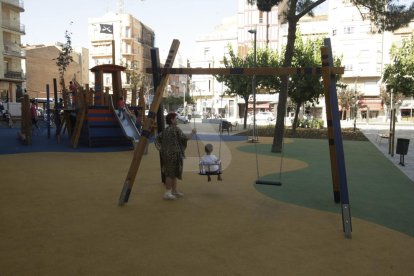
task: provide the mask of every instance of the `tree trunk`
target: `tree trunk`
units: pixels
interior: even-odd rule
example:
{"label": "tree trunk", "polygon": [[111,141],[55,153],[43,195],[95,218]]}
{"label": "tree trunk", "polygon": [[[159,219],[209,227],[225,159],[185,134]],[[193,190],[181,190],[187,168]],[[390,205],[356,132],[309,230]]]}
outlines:
{"label": "tree trunk", "polygon": [[298,102],[300,103],[297,103],[295,110],[294,120],[293,121],[292,128],[292,132],[295,133],[296,131],[296,130],[298,123],[298,117],[302,103]]}
{"label": "tree trunk", "polygon": [[[277,110],[277,116],[272,147],[271,151],[277,153],[281,153],[283,146],[283,139],[285,126],[284,123],[284,119],[286,115],[286,110],[288,91],[288,84],[289,76],[285,75],[281,77],[282,81],[279,96]],[[291,14],[288,17],[288,37],[285,54],[284,58],[283,67],[291,67],[292,61],[294,51],[294,47],[296,36],[297,23],[297,19],[294,14],[295,13],[297,1],[291,1],[291,5],[289,9]]]}
{"label": "tree trunk", "polygon": [[133,86],[131,90],[131,104],[132,106],[136,106],[137,98],[137,87],[135,86]]}
{"label": "tree trunk", "polygon": [[245,100],[245,104],[244,117],[243,129],[246,129],[247,127],[247,122],[248,106],[248,102],[249,98],[245,99],[247,98],[243,99]]}

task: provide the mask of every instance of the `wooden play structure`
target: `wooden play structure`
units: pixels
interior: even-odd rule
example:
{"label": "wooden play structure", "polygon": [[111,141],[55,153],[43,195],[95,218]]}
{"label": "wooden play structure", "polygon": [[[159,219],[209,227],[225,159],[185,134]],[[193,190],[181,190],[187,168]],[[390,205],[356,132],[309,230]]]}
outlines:
{"label": "wooden play structure", "polygon": [[[62,112],[62,120],[60,126],[56,128],[56,137],[59,143],[61,134],[67,131],[70,138],[70,144],[73,148],[77,148],[79,143],[91,147],[114,146],[133,146],[140,139],[140,133],[138,129],[141,122],[141,117],[132,115],[138,107],[130,107],[130,110],[124,110],[127,120],[121,121],[115,111],[114,103],[116,103],[120,96],[126,97],[126,90],[121,87],[121,73],[126,67],[110,64],[94,66],[91,70],[95,75],[95,90],[91,89],[86,85],[83,87],[73,79],[76,88],[71,91],[63,88],[62,95],[64,106],[62,110],[54,110],[55,114]],[[31,144],[32,140],[32,134],[30,114],[30,105],[28,95],[23,102],[22,107],[22,130],[19,136],[26,144]],[[113,94],[109,94],[109,87],[103,88],[103,78],[104,74],[111,74],[113,87],[112,88]],[[57,95],[57,86],[56,79],[54,79],[54,93],[55,103],[58,102]],[[47,100],[49,103],[49,87],[47,84]],[[50,129],[48,129],[49,135],[50,139]]]}
{"label": "wooden play structure", "polygon": [[[171,68],[178,50],[179,44],[179,40],[173,40],[168,56],[159,78],[159,84],[156,88],[156,92],[147,117],[143,125],[142,136],[138,144],[135,149],[132,161],[130,166],[119,198],[118,205],[121,206],[128,202],[133,185],[151,132],[154,125],[156,114],[161,103],[163,91],[167,83],[169,74],[213,74],[220,75],[229,74],[248,75],[252,76],[257,75],[283,75],[306,74],[313,74],[322,75],[323,79],[325,99],[327,108],[327,117],[329,144],[333,185],[334,197],[335,202],[341,202],[343,230],[346,238],[351,238],[352,227],[344,157],[337,96],[335,75],[344,73],[344,67],[334,67],[333,63],[330,39],[325,39],[323,48],[321,46],[322,67],[316,68],[288,68],[284,67],[280,68]],[[153,69],[147,69],[154,74],[154,69],[158,65],[153,63]]]}

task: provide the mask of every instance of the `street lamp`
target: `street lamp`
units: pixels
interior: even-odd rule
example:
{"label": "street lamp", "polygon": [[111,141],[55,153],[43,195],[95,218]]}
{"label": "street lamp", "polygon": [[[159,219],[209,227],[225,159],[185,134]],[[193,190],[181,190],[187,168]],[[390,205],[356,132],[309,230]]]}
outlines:
{"label": "street lamp", "polygon": [[184,114],[182,115],[186,115],[186,101],[185,97],[186,93],[186,89],[187,85],[186,82],[182,81],[181,82],[183,89],[183,112]]}
{"label": "street lamp", "polygon": [[[257,133],[256,128],[256,75],[254,74],[252,78],[252,84],[253,104],[253,135],[252,142],[254,142],[258,141]],[[255,69],[257,67],[256,50],[257,34],[257,30],[255,29],[250,29],[252,30],[248,30],[248,32],[254,35],[254,65]]]}

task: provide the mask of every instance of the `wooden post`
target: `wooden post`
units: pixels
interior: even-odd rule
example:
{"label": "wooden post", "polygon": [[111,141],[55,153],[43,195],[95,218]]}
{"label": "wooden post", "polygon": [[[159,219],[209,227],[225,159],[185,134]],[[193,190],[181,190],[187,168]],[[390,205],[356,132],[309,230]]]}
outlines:
{"label": "wooden post", "polygon": [[[160,69],[159,53],[157,48],[153,48],[155,49],[151,49],[151,57],[153,73],[153,77],[154,91],[156,90],[160,82],[160,74],[159,67]],[[157,133],[161,133],[165,128],[164,115],[163,116],[164,106],[162,102],[161,101],[157,114]],[[161,179],[164,184],[166,180],[166,178],[164,174],[161,169]],[[161,153],[159,153],[160,167],[163,168],[162,158],[161,157]]]}
{"label": "wooden post", "polygon": [[[159,107],[164,89],[167,84],[168,80],[168,73],[163,73],[161,79],[159,86],[158,86],[146,120],[145,120],[140,140],[134,151],[134,155],[126,178],[122,189],[118,203],[119,206],[123,206],[128,200],[136,177],[147,143],[154,124],[156,113]],[[165,63],[164,68],[171,68],[178,50],[179,45],[179,41],[175,39],[172,44],[170,49],[169,54]]]}
{"label": "wooden post", "polygon": [[95,106],[99,106],[103,105],[103,96],[104,98],[103,92],[104,94],[103,87],[103,71],[96,71],[95,74],[95,93],[94,104]]}
{"label": "wooden post", "polygon": [[79,88],[78,89],[79,93],[78,98],[78,110],[77,114],[75,127],[72,135],[71,144],[73,148],[77,148],[82,128],[83,127],[86,115],[87,105],[85,104],[85,100],[86,96],[83,88],[81,87]]}
{"label": "wooden post", "polygon": [[30,145],[32,144],[32,128],[30,109],[30,102],[29,95],[24,93],[23,100],[21,107],[21,129],[20,138],[25,144]]}
{"label": "wooden post", "polygon": [[330,100],[329,104],[331,111],[331,120],[328,124],[328,128],[332,128],[333,138],[328,140],[330,147],[334,147],[334,154],[331,154],[331,159],[333,156],[336,158],[331,160],[331,168],[334,172],[338,174],[336,181],[339,181],[340,196],[342,213],[343,230],[346,238],[351,238],[352,226],[351,220],[349,198],[347,185],[347,181],[343,148],[342,137],[339,114],[338,102],[336,90],[336,83],[335,74],[332,73],[333,62],[330,39],[326,38],[324,41],[324,45],[321,49],[322,68],[322,72],[325,94],[330,96]]}

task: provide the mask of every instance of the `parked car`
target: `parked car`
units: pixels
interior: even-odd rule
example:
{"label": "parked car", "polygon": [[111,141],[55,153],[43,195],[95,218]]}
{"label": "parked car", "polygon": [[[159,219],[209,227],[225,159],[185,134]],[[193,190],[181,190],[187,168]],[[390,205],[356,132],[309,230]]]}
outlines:
{"label": "parked car", "polygon": [[192,117],[195,118],[201,118],[202,116],[202,112],[200,111],[193,111],[192,113]]}
{"label": "parked car", "polygon": [[266,111],[264,112],[258,112],[256,115],[256,119],[257,121],[261,120],[274,121],[275,119],[275,117],[273,113],[271,112]]}
{"label": "parked car", "polygon": [[[256,124],[259,125],[267,125],[275,123],[275,117],[271,112],[265,111],[267,112],[260,112],[256,113]],[[254,119],[253,115],[250,115],[248,118],[249,123],[252,124],[253,124],[253,119]]]}
{"label": "parked car", "polygon": [[187,116],[183,116],[177,113],[177,123],[182,123],[186,124],[189,123],[189,120]]}
{"label": "parked car", "polygon": [[177,114],[183,114],[181,113],[185,110],[184,109],[183,107],[179,107],[176,111]]}
{"label": "parked car", "polygon": [[[165,108],[163,115],[166,116],[168,115],[168,113],[166,109]],[[149,110],[145,110],[145,116],[147,116],[149,112]]]}

